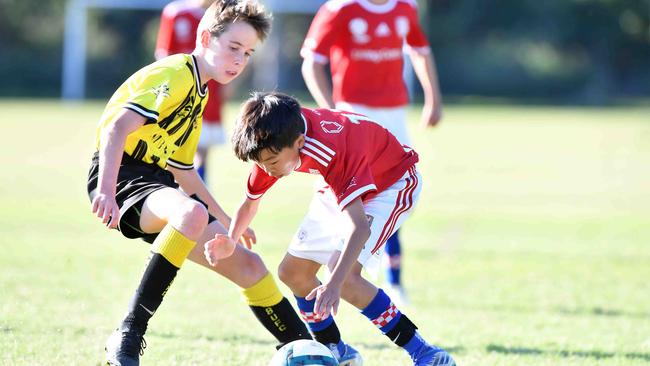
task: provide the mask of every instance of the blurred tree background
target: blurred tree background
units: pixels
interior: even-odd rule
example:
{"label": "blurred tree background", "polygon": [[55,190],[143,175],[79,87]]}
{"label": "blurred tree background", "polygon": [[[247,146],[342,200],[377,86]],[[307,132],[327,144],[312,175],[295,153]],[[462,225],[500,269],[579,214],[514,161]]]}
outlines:
{"label": "blurred tree background", "polygon": [[[638,98],[646,102],[650,94],[650,0],[419,0],[420,16],[435,53],[442,89],[446,98],[461,101],[468,97],[504,98],[510,101],[577,104],[608,104]],[[0,96],[42,96],[55,97],[60,96],[65,0],[0,0]],[[139,68],[153,61],[154,42],[158,26],[159,11],[94,9],[88,14],[88,41],[87,96],[105,98],[129,75]],[[300,59],[297,53],[313,14],[275,14],[274,31],[281,41],[265,45],[266,51],[256,54],[256,62],[265,57],[274,57],[279,65],[278,88],[295,93],[304,93],[305,87],[299,75]],[[254,78],[253,71],[242,82],[246,87]]]}

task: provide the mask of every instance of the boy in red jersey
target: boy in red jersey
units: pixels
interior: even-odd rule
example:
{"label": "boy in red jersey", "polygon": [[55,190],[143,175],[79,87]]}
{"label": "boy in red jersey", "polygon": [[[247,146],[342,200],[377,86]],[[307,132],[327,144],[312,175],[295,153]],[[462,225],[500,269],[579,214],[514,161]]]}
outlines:
{"label": "boy in red jersey", "polygon": [[[302,70],[305,81],[313,97],[321,108],[335,108],[365,115],[387,128],[402,144],[411,145],[406,127],[406,106],[408,102],[408,93],[403,79],[404,53],[406,48],[424,92],[424,106],[421,118],[422,126],[435,126],[441,117],[442,106],[434,62],[428,42],[418,20],[415,0],[330,0],[321,7],[313,20],[301,50],[304,59]],[[407,300],[401,281],[401,247],[397,231],[386,243],[389,264],[386,273],[388,288],[397,302],[404,304]],[[327,78],[325,69],[329,62],[332,79],[332,88]]]}
{"label": "boy in red jersey", "polygon": [[[159,60],[170,55],[180,53],[191,53],[196,46],[197,30],[201,19],[207,9],[215,0],[177,0],[171,2],[164,7],[161,17],[160,26],[156,43],[155,58]],[[194,160],[194,164],[200,177],[205,181],[209,147],[225,144],[225,132],[223,127],[221,113],[227,88],[214,80],[208,80],[209,97],[203,113],[203,124]]]}
{"label": "boy in red jersey", "polygon": [[[255,93],[243,106],[232,139],[235,155],[244,162],[252,159],[255,163],[248,179],[246,198],[235,213],[228,235],[218,235],[216,240],[205,245],[207,261],[215,261],[235,248],[237,242],[255,216],[262,195],[279,179],[295,171],[321,175],[330,188],[316,193],[336,203],[339,209],[330,211],[311,208],[291,243],[279,269],[279,277],[292,290],[298,301],[298,305],[316,340],[328,345],[337,356],[343,356],[351,349],[344,344],[331,314],[337,312],[340,297],[355,306],[387,336],[396,344],[408,352],[416,366],[456,365],[447,352],[424,341],[411,321],[397,309],[388,295],[361,276],[362,267],[376,265],[382,253],[385,241],[408,217],[419,197],[421,177],[416,168],[418,157],[416,151],[404,146],[386,129],[362,115],[325,109],[303,109],[295,99],[280,93]],[[322,284],[315,276],[322,265],[329,265],[331,277]]]}

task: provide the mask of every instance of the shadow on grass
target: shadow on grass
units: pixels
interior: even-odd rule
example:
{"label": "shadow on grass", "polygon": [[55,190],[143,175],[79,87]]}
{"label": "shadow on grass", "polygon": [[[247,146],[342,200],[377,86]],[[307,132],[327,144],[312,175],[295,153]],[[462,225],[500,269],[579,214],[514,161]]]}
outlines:
{"label": "shadow on grass", "polygon": [[650,353],[619,353],[596,351],[555,350],[543,350],[534,348],[516,347],[507,347],[491,344],[486,347],[487,352],[492,352],[505,354],[528,355],[541,355],[545,356],[554,355],[559,355],[563,357],[579,357],[599,359],[605,359],[620,356],[631,359],[638,359],[646,361],[650,361]]}
{"label": "shadow on grass", "polygon": [[[374,350],[397,349],[397,346],[389,342],[374,343],[364,342],[355,342],[350,345],[355,347],[359,346],[361,348]],[[464,352],[465,348],[461,346],[445,346],[441,344],[435,344],[442,348],[446,351],[451,354],[456,354]]]}
{"label": "shadow on grass", "polygon": [[226,343],[245,342],[251,344],[276,347],[277,342],[270,340],[257,339],[255,338],[232,335],[207,335],[201,334],[191,335],[168,332],[158,332],[152,331],[147,333],[153,337],[158,337],[168,339],[181,338],[187,340],[204,340],[210,342],[228,342]]}

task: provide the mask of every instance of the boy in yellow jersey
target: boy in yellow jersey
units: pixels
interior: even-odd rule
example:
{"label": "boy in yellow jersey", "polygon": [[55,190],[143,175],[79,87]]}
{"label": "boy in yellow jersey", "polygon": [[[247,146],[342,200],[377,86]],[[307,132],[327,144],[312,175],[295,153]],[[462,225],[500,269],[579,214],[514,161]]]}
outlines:
{"label": "boy in yellow jersey", "polygon": [[[265,39],[270,29],[270,17],[255,0],[217,0],[204,15],[198,28],[197,43],[194,53],[169,56],[139,70],[123,83],[108,102],[98,126],[96,144],[97,151],[93,157],[88,179],[88,191],[92,204],[92,212],[109,228],[118,229],[126,238],[141,238],[152,244],[149,260],[122,323],[109,338],[106,347],[107,362],[112,365],[139,365],[139,358],[145,346],[143,337],[149,320],[162,301],[163,297],[186,258],[224,276],[242,288],[243,296],[260,322],[283,344],[300,338],[310,338],[308,331],[286,298],[282,295],[260,257],[242,246],[237,246],[232,256],[213,265],[208,264],[203,254],[204,244],[220,233],[225,235],[231,220],[208,191],[193,166],[193,158],[196,151],[202,123],[201,114],[207,100],[206,81],[214,80],[222,84],[229,83],[243,71],[258,43]],[[248,228],[242,239],[249,244],[256,241],[254,232]]]}

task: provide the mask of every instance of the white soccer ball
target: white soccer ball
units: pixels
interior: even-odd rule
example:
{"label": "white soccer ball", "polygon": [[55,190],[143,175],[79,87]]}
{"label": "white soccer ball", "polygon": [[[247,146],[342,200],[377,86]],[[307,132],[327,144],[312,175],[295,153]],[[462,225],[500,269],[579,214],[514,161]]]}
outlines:
{"label": "white soccer ball", "polygon": [[335,357],[327,347],[317,341],[311,340],[298,340],[287,344],[278,350],[268,365],[269,366],[323,366],[338,366],[339,364]]}

